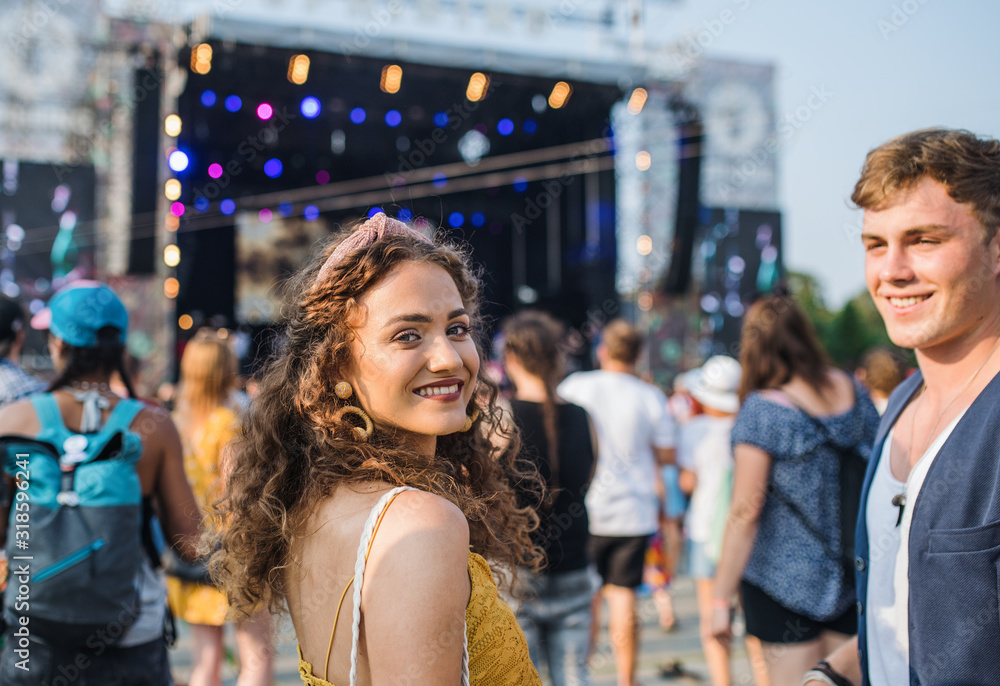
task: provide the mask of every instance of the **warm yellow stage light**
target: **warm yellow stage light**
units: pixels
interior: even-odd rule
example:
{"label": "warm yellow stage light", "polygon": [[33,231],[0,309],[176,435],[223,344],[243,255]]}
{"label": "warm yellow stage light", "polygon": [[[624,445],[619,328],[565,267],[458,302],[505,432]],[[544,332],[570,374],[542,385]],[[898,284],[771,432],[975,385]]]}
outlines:
{"label": "warm yellow stage light", "polygon": [[170,179],[165,183],[164,192],[167,199],[173,201],[178,200],[182,191],[182,186],[180,181],[176,179]]}
{"label": "warm yellow stage light", "polygon": [[303,54],[292,55],[289,61],[287,76],[288,80],[294,84],[301,85],[307,81],[309,73],[310,61],[309,57]]}
{"label": "warm yellow stage light", "polygon": [[627,111],[631,114],[635,115],[641,112],[648,97],[647,91],[641,87],[635,89],[632,93],[627,105]]}
{"label": "warm yellow stage light", "polygon": [[191,316],[187,314],[182,314],[178,319],[178,326],[183,330],[188,330],[192,328],[193,324],[193,320]]}
{"label": "warm yellow stage light", "polygon": [[210,72],[213,53],[212,47],[206,43],[202,43],[192,49],[191,56],[191,70],[199,74],[206,74]]}
{"label": "warm yellow stage light", "polygon": [[652,245],[653,245],[651,237],[647,235],[641,235],[637,240],[637,252],[641,255],[645,256],[650,254],[652,250]]}
{"label": "warm yellow stage light", "polygon": [[558,109],[564,107],[567,103],[572,92],[572,88],[567,82],[561,81],[554,85],[553,89],[548,99],[548,105],[554,109]]}
{"label": "warm yellow stage light", "polygon": [[173,277],[169,277],[164,282],[164,295],[169,299],[176,298],[179,292],[179,283],[177,279]]}
{"label": "warm yellow stage light", "polygon": [[648,151],[640,151],[636,154],[635,161],[637,169],[641,171],[645,171],[649,169],[651,165],[651,157]]}
{"label": "warm yellow stage light", "polygon": [[182,126],[182,120],[177,114],[171,114],[166,117],[164,121],[164,128],[165,132],[168,136],[175,137],[181,132]]}
{"label": "warm yellow stage light", "polygon": [[178,246],[172,244],[165,247],[163,255],[164,263],[169,267],[175,267],[179,264],[181,257],[180,251]]}
{"label": "warm yellow stage light", "polygon": [[489,85],[489,77],[480,72],[476,72],[470,78],[467,89],[466,94],[467,99],[473,102],[477,102],[484,99]]}
{"label": "warm yellow stage light", "polygon": [[384,92],[393,94],[399,91],[401,85],[402,73],[402,68],[397,65],[386,65],[382,70],[380,82],[380,89]]}

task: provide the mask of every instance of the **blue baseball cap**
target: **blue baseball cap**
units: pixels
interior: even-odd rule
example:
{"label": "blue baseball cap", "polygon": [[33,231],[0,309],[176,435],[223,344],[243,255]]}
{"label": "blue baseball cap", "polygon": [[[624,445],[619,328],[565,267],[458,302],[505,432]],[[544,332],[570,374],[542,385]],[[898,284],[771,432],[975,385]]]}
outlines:
{"label": "blue baseball cap", "polygon": [[72,283],[53,296],[46,307],[32,318],[31,326],[36,329],[46,329],[68,344],[77,347],[98,347],[97,331],[108,326],[118,329],[121,343],[125,344],[128,326],[128,314],[120,299],[105,283],[81,280]]}

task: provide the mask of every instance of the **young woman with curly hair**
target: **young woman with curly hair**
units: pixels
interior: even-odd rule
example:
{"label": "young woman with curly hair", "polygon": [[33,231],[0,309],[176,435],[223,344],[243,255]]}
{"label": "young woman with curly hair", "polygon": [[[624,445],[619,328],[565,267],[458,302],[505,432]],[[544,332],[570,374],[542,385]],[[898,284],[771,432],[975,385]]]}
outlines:
{"label": "young woman with curly hair", "polygon": [[529,539],[538,516],[517,506],[509,481],[538,477],[519,473],[513,459],[520,446],[516,436],[490,440],[502,429],[497,387],[480,373],[478,280],[461,250],[432,241],[402,223],[377,214],[358,228],[341,233],[294,281],[281,348],[267,370],[234,452],[225,494],[218,508],[222,549],[213,559],[213,569],[236,609],[249,613],[263,603],[275,610],[287,605],[299,642],[301,678],[311,686],[370,684],[541,684],[512,612],[500,599],[485,558],[506,567],[538,568],[542,555]]}

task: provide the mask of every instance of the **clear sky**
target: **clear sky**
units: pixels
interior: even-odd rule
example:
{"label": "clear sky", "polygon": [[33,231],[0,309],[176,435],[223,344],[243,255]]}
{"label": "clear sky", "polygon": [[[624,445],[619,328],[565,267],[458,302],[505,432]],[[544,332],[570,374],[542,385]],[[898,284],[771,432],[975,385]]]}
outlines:
{"label": "clear sky", "polygon": [[786,267],[815,275],[821,282],[828,305],[838,306],[864,288],[862,248],[858,236],[862,213],[849,208],[849,196],[868,150],[901,132],[932,126],[963,128],[1000,139],[1000,3],[996,0],[839,0],[835,2],[756,0],[683,0],[674,4],[646,2],[647,11],[666,18],[671,32],[698,31],[727,8],[735,9],[736,20],[715,37],[705,53],[707,57],[774,63],[777,109],[779,119],[804,103],[812,87],[824,87],[832,96],[796,133],[779,152],[779,207],[783,212]]}

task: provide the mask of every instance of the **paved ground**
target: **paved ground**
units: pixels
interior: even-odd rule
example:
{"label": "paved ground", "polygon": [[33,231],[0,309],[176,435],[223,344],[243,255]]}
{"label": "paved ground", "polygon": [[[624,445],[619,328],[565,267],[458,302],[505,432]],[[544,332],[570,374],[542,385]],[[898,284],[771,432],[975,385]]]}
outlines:
{"label": "paved ground", "polygon": [[[644,623],[639,678],[645,686],[675,684],[683,685],[707,683],[707,672],[701,651],[697,625],[697,614],[693,582],[684,576],[675,583],[674,598],[675,610],[679,624],[674,632],[667,634],[658,629],[656,611],[651,598],[641,599],[640,613]],[[278,629],[278,653],[274,682],[275,686],[292,686],[301,683],[298,676],[294,636],[286,620]],[[592,686],[615,686],[614,666],[606,636],[606,625],[598,651],[592,659]],[[175,676],[180,683],[186,679],[190,671],[190,638],[184,626],[178,626],[182,636],[171,653]],[[741,639],[734,642],[733,686],[752,686],[749,665]],[[659,665],[675,659],[681,660],[685,671],[703,677],[702,681],[697,678],[662,679],[659,675]],[[223,686],[235,686],[236,674],[234,661],[225,667]],[[230,634],[229,643],[234,643]]]}

